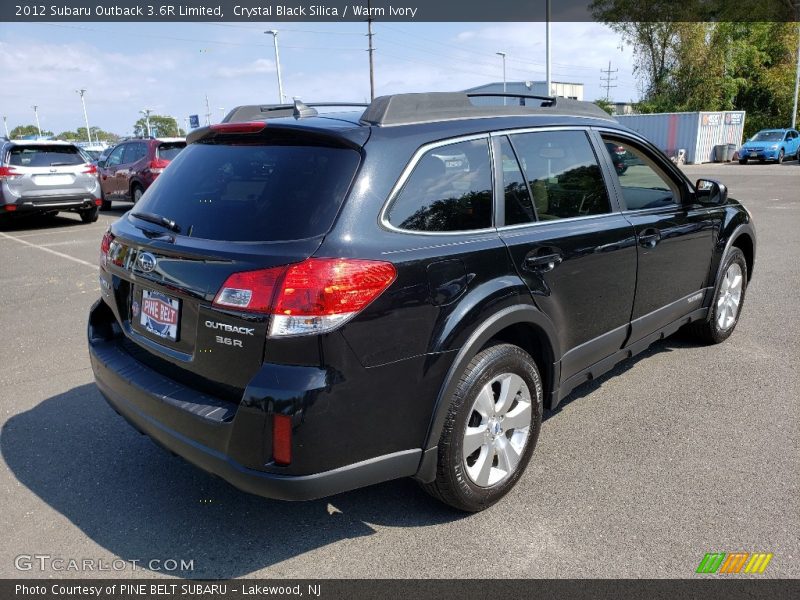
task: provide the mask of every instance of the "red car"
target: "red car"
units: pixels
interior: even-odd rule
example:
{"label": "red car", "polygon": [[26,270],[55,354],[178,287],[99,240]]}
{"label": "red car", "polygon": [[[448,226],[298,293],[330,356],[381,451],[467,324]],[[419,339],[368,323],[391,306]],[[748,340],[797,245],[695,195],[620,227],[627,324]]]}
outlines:
{"label": "red car", "polygon": [[98,172],[101,184],[102,196],[101,210],[109,210],[113,201],[131,201],[136,203],[142,195],[169,163],[186,145],[185,138],[153,138],[151,139],[133,139],[125,141],[116,146],[105,161],[98,162]]}

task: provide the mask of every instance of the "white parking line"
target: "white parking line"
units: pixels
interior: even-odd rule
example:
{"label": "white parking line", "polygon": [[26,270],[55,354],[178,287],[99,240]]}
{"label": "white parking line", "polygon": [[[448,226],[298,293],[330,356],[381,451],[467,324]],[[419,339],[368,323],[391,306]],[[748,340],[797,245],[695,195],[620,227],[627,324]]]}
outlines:
{"label": "white parking line", "polygon": [[24,245],[39,249],[52,254],[92,268],[96,269],[97,265],[89,262],[51,249],[43,246],[32,243],[14,236],[9,235],[0,231],[0,237],[12,240]]}

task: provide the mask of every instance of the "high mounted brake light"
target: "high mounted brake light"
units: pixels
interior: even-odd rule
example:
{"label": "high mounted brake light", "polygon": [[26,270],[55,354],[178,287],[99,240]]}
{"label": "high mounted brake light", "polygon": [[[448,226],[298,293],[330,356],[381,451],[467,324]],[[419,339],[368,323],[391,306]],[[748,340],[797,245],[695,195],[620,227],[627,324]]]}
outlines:
{"label": "high mounted brake light", "polygon": [[233,274],[225,282],[214,300],[214,306],[273,315],[268,333],[272,337],[278,337],[307,334],[316,334],[329,331],[358,314],[387,289],[396,278],[396,268],[390,263],[378,261],[347,259],[311,258],[299,263],[287,266]]}
{"label": "high mounted brake light", "polygon": [[215,124],[210,126],[211,130],[218,133],[235,134],[240,134],[257,133],[266,128],[266,122],[235,122],[233,123],[223,123]]}

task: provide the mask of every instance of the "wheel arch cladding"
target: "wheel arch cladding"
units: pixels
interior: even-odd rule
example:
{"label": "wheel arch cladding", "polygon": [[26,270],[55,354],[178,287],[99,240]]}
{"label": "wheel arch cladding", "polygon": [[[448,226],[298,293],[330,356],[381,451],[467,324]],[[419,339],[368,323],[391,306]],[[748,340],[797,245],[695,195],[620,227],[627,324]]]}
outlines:
{"label": "wheel arch cladding", "polygon": [[751,279],[754,266],[755,254],[755,246],[752,236],[746,232],[742,232],[733,239],[732,246],[740,249],[744,255],[747,267],[747,281]]}

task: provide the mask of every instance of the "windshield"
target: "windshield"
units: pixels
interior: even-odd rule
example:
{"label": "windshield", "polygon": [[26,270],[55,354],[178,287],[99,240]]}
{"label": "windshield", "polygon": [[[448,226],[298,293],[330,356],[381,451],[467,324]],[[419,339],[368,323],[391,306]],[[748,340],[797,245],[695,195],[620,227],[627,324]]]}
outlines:
{"label": "windshield", "polygon": [[76,146],[60,145],[36,145],[26,146],[19,145],[11,147],[9,155],[9,165],[13,166],[26,167],[70,166],[83,164],[86,160]]}
{"label": "windshield", "polygon": [[750,141],[759,142],[781,141],[783,138],[783,133],[776,131],[762,131],[753,136]]}
{"label": "windshield", "polygon": [[148,190],[137,206],[137,212],[149,213],[165,217],[179,224],[183,234],[198,238],[235,241],[283,241],[308,238],[324,234],[329,230],[349,188],[360,160],[360,154],[354,150],[326,147],[277,145],[231,145],[198,143],[187,146]]}

